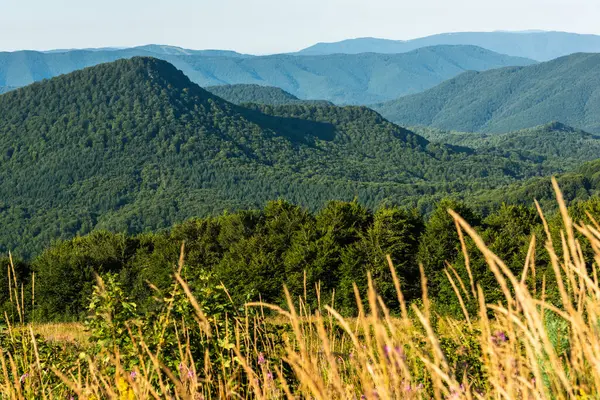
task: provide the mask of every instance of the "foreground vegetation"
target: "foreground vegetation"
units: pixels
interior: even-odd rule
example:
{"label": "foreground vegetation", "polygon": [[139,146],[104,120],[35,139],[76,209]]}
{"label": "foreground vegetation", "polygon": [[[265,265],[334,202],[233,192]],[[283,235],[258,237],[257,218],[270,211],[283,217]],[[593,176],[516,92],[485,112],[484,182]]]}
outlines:
{"label": "foreground vegetation", "polygon": [[[66,241],[58,241],[32,260],[11,259],[25,298],[35,295],[37,302],[23,305],[29,321],[46,322],[84,320],[96,280],[95,274],[111,274],[141,313],[154,310],[154,293],[148,289],[148,282],[163,292],[172,285],[173,263],[179,256],[181,242],[186,243],[186,264],[181,277],[194,288],[196,284],[226,285],[237,308],[249,301],[262,301],[283,306],[288,301],[281,289],[285,284],[294,300],[301,297],[311,308],[334,300],[337,309],[345,315],[356,316],[358,311],[353,284],[358,284],[360,294],[365,297],[367,289],[367,273],[371,274],[373,285],[388,307],[398,310],[399,304],[386,259],[390,255],[407,302],[414,302],[422,296],[418,265],[422,264],[427,277],[430,296],[440,314],[462,317],[461,306],[446,275],[446,262],[451,263],[464,281],[470,278],[465,274],[466,260],[459,245],[459,236],[447,209],[457,210],[484,239],[492,251],[507,262],[513,273],[518,273],[527,258],[532,234],[542,238],[545,228],[535,207],[504,205],[484,217],[466,204],[445,199],[426,217],[411,209],[388,206],[372,211],[356,202],[333,201],[316,213],[284,201],[272,201],[261,210],[227,213],[214,217],[189,220],[164,231],[134,235],[98,231]],[[495,303],[503,297],[483,257],[475,255],[469,259],[473,279],[480,283],[486,297]],[[595,218],[600,217],[600,200],[594,198],[584,202],[574,202],[569,208],[575,218],[589,222],[587,211]],[[534,285],[541,287],[544,274],[550,267],[550,260],[543,252],[543,243],[536,243],[538,274]],[[549,228],[554,240],[560,240],[561,216],[556,212],[548,212]],[[0,314],[14,310],[9,293],[0,294]],[[5,288],[10,283],[6,274],[0,274],[0,281]],[[591,257],[591,248],[583,247],[585,255]],[[0,260],[3,266],[9,264],[9,259]],[[540,185],[534,188],[539,192],[544,188]],[[475,245],[465,242],[470,250]],[[320,296],[313,289],[319,286]]]}
{"label": "foreground vegetation", "polygon": [[[337,311],[335,296],[326,296],[322,288],[314,306],[306,294],[297,297],[284,288],[285,304],[277,305],[259,301],[238,306],[231,293],[202,273],[185,280],[189,267],[183,246],[169,286],[163,289],[151,285],[152,297],[142,312],[115,274],[105,271],[96,281],[87,304],[86,324],[89,342],[44,339],[36,334],[45,327],[32,322],[27,310],[36,310],[36,291],[26,294],[18,279],[15,262],[9,262],[6,286],[14,309],[5,311],[7,325],[2,335],[0,394],[3,398],[45,398],[114,399],[159,398],[196,399],[241,397],[258,398],[374,399],[379,398],[504,398],[543,399],[592,398],[600,388],[598,366],[600,294],[597,269],[600,258],[600,227],[589,211],[585,223],[575,224],[559,194],[561,228],[551,226],[540,211],[542,235],[532,234],[520,269],[513,264],[517,258],[501,260],[486,244],[500,249],[500,243],[494,244],[451,209],[449,229],[457,230],[455,248],[462,249],[462,263],[446,264],[443,272],[458,306],[459,319],[442,313],[433,290],[443,284],[421,267],[418,274],[421,290],[419,298],[407,302],[409,283],[398,278],[402,270],[389,256],[385,261],[396,299],[392,307],[378,293],[377,273],[373,270],[365,281],[354,286],[356,316]],[[476,276],[481,261],[490,275]],[[429,249],[431,258],[437,247]]]}

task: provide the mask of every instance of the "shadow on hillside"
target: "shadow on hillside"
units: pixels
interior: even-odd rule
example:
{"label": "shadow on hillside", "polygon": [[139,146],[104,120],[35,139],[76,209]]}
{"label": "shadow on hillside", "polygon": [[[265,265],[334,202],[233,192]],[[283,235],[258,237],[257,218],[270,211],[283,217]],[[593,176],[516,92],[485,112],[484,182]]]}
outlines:
{"label": "shadow on hillside", "polygon": [[316,140],[331,141],[335,140],[335,126],[330,123],[320,122],[291,117],[268,115],[252,108],[239,107],[243,110],[239,112],[244,115],[248,120],[266,128],[270,129],[279,136],[282,136],[294,143],[311,146],[315,145]]}

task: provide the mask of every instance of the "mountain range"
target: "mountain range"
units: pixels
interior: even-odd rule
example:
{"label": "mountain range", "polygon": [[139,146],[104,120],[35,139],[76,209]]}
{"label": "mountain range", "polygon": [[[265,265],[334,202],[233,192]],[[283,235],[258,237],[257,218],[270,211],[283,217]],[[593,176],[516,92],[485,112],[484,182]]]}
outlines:
{"label": "mountain range", "polygon": [[9,92],[0,96],[0,190],[3,194],[0,204],[0,251],[11,249],[22,255],[32,254],[53,240],[89,232],[94,229],[134,232],[165,228],[192,216],[210,215],[227,210],[261,206],[268,200],[283,198],[316,210],[332,199],[357,200],[371,207],[388,202],[425,208],[447,193],[468,193],[559,171],[532,158],[476,151],[468,148],[429,143],[425,138],[387,121],[367,107],[344,107],[300,104],[281,106],[256,105],[241,108],[200,88],[169,63],[153,58],[136,58],[88,68]]}
{"label": "mountain range", "polygon": [[427,46],[448,45],[472,45],[482,47],[499,53],[528,58],[540,61],[546,61],[563,56],[580,52],[600,52],[600,36],[579,34],[563,32],[527,31],[523,32],[468,32],[444,33],[411,40],[395,40],[371,38],[364,38],[350,39],[332,43],[319,43],[296,53],[303,55],[322,55],[342,53],[347,54],[354,54],[370,52],[383,53],[403,53]]}
{"label": "mountain range", "polygon": [[93,65],[136,56],[150,56],[166,60],[181,70],[194,82],[202,86],[209,86],[229,84],[257,84],[278,87],[302,99],[325,100],[341,104],[367,104],[391,100],[407,94],[416,93],[434,86],[467,70],[487,70],[506,66],[535,64],[532,60],[507,56],[472,46],[443,46],[424,48],[403,54],[368,54],[312,56],[279,55],[255,57],[213,51],[187,54],[192,51],[165,46],[144,46],[139,48],[91,51],[76,50],[72,51],[47,53],[27,51],[0,54],[0,86],[19,87]]}
{"label": "mountain range", "polygon": [[511,67],[482,72],[466,72],[424,92],[373,106],[383,116],[403,126],[429,126],[443,129],[470,132],[502,133],[536,126],[557,120],[565,124],[593,133],[600,133],[600,54],[590,54],[580,53],[526,67]]}

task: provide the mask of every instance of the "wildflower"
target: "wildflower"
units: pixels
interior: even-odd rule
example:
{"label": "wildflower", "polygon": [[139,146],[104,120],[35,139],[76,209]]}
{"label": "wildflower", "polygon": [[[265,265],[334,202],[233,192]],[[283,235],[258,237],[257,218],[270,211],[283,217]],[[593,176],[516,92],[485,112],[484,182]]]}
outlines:
{"label": "wildflower", "polygon": [[260,365],[264,365],[266,362],[266,360],[263,353],[261,353],[263,352],[259,353],[258,358],[258,364]]}
{"label": "wildflower", "polygon": [[391,351],[389,346],[387,345],[385,345],[384,348],[384,354],[387,356],[385,357],[389,357]]}
{"label": "wildflower", "polygon": [[188,368],[187,377],[189,379],[190,379],[194,377],[194,373],[193,370],[189,369]]}
{"label": "wildflower", "polygon": [[130,377],[132,380],[136,380],[135,379],[137,376],[137,372],[135,371],[131,371],[130,373]]}
{"label": "wildflower", "polygon": [[273,373],[269,371],[267,374],[267,379],[269,380],[273,380]]}
{"label": "wildflower", "polygon": [[495,345],[499,345],[508,341],[508,339],[506,335],[503,331],[495,331],[491,339],[492,341]]}
{"label": "wildflower", "polygon": [[22,375],[19,380],[21,384],[22,383],[26,380],[24,379],[27,379],[29,377],[29,373],[26,373]]}

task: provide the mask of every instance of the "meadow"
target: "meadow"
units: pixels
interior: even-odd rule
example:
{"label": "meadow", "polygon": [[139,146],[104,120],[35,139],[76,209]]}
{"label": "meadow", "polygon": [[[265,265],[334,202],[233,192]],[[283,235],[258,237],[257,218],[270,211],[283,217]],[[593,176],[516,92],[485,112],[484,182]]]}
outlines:
{"label": "meadow", "polygon": [[[546,235],[532,238],[523,268],[518,275],[487,247],[483,239],[461,216],[451,210],[465,262],[456,266],[447,264],[445,274],[460,305],[461,319],[440,315],[432,305],[424,269],[420,268],[421,299],[407,303],[391,257],[388,265],[399,307],[391,309],[378,294],[369,275],[366,292],[354,285],[357,314],[349,318],[336,310],[335,295],[320,296],[319,287],[304,287],[305,296],[295,297],[284,287],[287,307],[255,301],[236,308],[227,289],[206,279],[206,286],[192,290],[180,274],[185,267],[185,245],[181,246],[181,256],[169,292],[155,290],[154,305],[141,314],[112,274],[99,275],[88,305],[88,317],[84,324],[45,324],[32,322],[26,314],[29,303],[35,303],[35,288],[28,297],[19,282],[12,261],[8,266],[8,290],[14,313],[5,312],[5,324],[0,339],[0,397],[8,399],[230,399],[539,399],[596,398],[600,388],[600,288],[598,284],[598,266],[600,262],[600,224],[589,214],[589,224],[572,221],[557,184],[553,181],[563,224],[557,241],[538,206]],[[473,278],[470,259],[482,255],[503,296],[491,302],[486,298],[480,282]],[[537,266],[539,242],[550,265],[545,277]],[[312,290],[317,294],[316,307],[304,300]]]}

